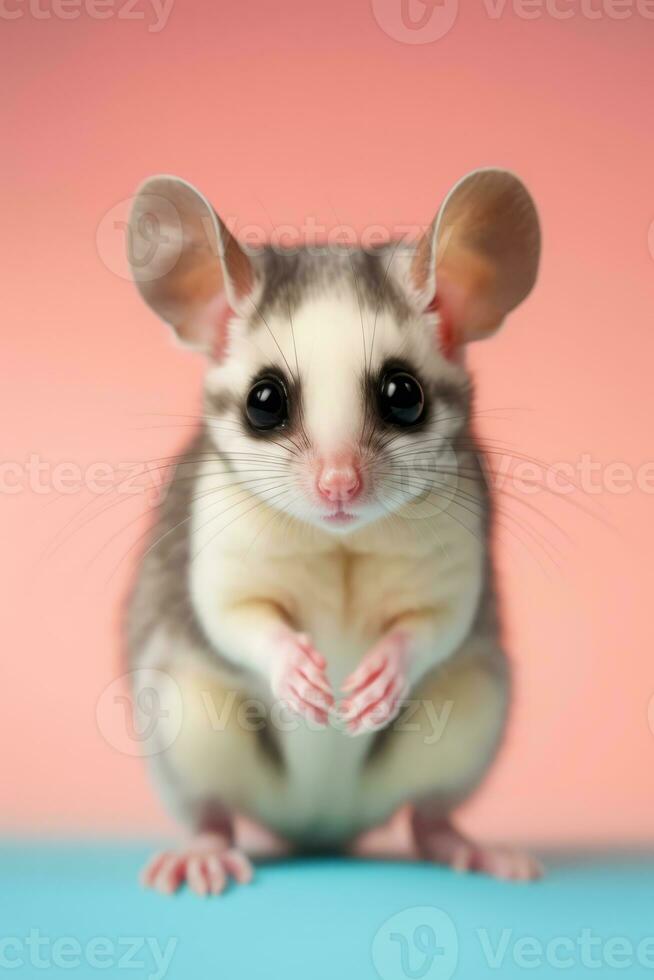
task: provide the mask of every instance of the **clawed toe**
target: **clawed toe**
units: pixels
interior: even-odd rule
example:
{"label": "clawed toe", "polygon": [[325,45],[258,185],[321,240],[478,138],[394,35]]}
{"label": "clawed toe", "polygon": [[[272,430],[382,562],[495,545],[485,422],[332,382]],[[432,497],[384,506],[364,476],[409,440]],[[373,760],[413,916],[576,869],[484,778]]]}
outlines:
{"label": "clawed toe", "polygon": [[450,863],[453,869],[461,872],[474,871],[487,874],[500,879],[515,881],[525,881],[534,880],[541,877],[543,873],[543,867],[537,860],[519,851],[478,845],[470,842],[464,842],[457,848]]}
{"label": "clawed toe", "polygon": [[252,864],[245,854],[235,848],[227,847],[219,842],[209,843],[203,840],[179,851],[165,851],[154,856],[146,866],[141,875],[141,883],[146,887],[167,895],[174,894],[184,883],[199,896],[216,895],[223,893],[230,879],[239,884],[247,884],[252,880],[253,874]]}
{"label": "clawed toe", "polygon": [[418,816],[414,818],[413,828],[416,845],[419,853],[424,859],[449,866],[459,872],[480,872],[499,879],[514,881],[529,881],[541,878],[545,870],[538,860],[525,853],[515,850],[478,844],[462,835],[447,821],[430,821]]}

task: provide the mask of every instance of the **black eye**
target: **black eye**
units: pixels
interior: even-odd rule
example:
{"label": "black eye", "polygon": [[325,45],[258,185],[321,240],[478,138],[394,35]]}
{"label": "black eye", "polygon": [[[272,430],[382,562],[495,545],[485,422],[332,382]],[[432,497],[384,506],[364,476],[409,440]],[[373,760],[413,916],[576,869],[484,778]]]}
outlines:
{"label": "black eye", "polygon": [[253,385],[248,394],[246,404],[246,414],[251,425],[257,430],[270,430],[281,426],[288,420],[288,405],[286,392],[283,384],[280,380],[271,377],[261,379]]}
{"label": "black eye", "polygon": [[379,395],[379,405],[381,417],[387,422],[398,426],[407,427],[415,424],[422,418],[424,410],[424,393],[419,383],[412,375],[400,371],[396,371],[385,375],[382,379]]}

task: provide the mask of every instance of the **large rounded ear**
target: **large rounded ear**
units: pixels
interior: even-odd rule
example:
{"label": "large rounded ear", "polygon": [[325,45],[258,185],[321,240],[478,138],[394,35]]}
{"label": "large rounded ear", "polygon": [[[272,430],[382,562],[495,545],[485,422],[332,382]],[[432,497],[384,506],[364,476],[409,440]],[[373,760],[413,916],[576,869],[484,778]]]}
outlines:
{"label": "large rounded ear", "polygon": [[137,191],[129,222],[128,257],[134,280],[143,298],[159,317],[172,326],[180,339],[194,348],[207,352],[215,352],[224,348],[224,337],[219,334],[225,331],[230,307],[236,311],[255,286],[255,273],[250,260],[203,195],[188,183],[176,177],[156,176],[147,180]]}
{"label": "large rounded ear", "polygon": [[455,344],[488,336],[500,326],[505,316],[528,295],[536,280],[540,251],[540,231],[538,217],[532,198],[522,183],[511,173],[495,169],[474,171],[456,184],[447,197],[430,229],[417,246],[411,266],[412,281],[426,305],[434,303]]}

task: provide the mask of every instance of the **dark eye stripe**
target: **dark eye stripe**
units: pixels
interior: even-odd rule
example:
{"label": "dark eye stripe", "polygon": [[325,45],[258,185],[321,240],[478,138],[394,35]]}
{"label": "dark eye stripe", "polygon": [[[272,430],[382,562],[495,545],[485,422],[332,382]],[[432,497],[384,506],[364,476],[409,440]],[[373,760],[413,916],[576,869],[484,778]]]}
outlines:
{"label": "dark eye stripe", "polygon": [[[371,446],[376,445],[382,450],[394,428],[408,438],[425,432],[428,427],[437,425],[441,422],[452,422],[453,434],[466,428],[469,417],[471,394],[471,385],[468,377],[459,383],[444,379],[430,380],[408,360],[401,358],[386,361],[379,371],[365,374],[362,379],[362,397],[365,403],[364,414],[363,439],[369,441]],[[395,372],[407,374],[416,379],[423,390],[425,403],[422,415],[413,425],[395,426],[389,424],[382,416],[379,404],[379,393],[383,379]]]}

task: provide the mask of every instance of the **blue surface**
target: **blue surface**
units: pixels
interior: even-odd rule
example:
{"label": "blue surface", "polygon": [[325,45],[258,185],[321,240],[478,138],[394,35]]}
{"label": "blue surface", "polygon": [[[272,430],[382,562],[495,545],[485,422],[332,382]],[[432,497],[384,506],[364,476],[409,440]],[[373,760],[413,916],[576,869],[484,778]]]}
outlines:
{"label": "blue surface", "polygon": [[429,980],[544,977],[654,977],[654,935],[654,859],[638,857],[562,858],[548,860],[548,876],[541,882],[525,885],[496,882],[481,876],[463,876],[428,865],[319,859],[263,865],[250,887],[232,888],[220,898],[201,899],[186,891],[170,899],[140,890],[135,878],[150,849],[139,846],[6,845],[0,849],[0,978],[88,977],[205,980]]}

